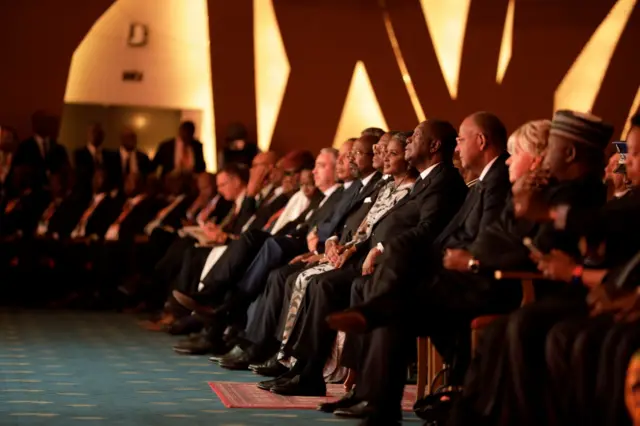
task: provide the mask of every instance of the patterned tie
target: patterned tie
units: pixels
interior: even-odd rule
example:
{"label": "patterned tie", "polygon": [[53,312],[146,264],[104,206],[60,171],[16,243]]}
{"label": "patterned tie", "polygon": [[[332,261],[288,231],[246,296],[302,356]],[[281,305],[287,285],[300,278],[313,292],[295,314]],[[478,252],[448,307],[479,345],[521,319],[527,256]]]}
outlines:
{"label": "patterned tie", "polygon": [[41,218],[41,221],[47,223],[51,218],[55,212],[59,203],[58,200],[53,200],[55,201],[52,201],[44,212]]}
{"label": "patterned tie", "polygon": [[76,227],[72,233],[72,237],[84,236],[87,223],[90,218],[100,203],[104,199],[95,197],[94,198],[91,205],[85,210]]}
{"label": "patterned tie", "polygon": [[122,222],[128,215],[131,211],[133,209],[134,205],[133,199],[129,198],[125,203],[123,207],[122,211],[116,220],[113,225],[118,225],[122,223]]}

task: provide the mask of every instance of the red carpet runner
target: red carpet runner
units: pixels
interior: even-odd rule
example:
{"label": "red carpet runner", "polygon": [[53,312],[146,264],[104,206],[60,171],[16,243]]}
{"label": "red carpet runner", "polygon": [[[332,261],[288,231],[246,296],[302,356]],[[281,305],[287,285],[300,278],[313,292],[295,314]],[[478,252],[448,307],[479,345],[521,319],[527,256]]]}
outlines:
{"label": "red carpet runner", "polygon": [[[226,382],[209,382],[209,385],[227,408],[277,409],[310,409],[315,410],[318,404],[341,397],[344,392],[342,385],[336,384],[327,385],[328,397],[309,397],[283,396],[271,393],[257,388],[255,383]],[[416,396],[416,386],[406,386],[403,402],[403,410],[411,412]]]}

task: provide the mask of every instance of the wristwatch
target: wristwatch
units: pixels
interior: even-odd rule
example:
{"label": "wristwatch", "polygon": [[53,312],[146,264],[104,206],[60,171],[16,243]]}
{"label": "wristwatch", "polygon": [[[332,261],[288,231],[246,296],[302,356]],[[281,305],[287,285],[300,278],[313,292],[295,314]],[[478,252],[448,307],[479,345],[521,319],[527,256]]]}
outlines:
{"label": "wristwatch", "polygon": [[473,258],[471,258],[468,263],[468,270],[473,273],[478,273],[480,268],[480,263],[477,259]]}
{"label": "wristwatch", "polygon": [[583,282],[584,266],[580,265],[578,265],[573,269],[572,273],[571,284],[583,286]]}

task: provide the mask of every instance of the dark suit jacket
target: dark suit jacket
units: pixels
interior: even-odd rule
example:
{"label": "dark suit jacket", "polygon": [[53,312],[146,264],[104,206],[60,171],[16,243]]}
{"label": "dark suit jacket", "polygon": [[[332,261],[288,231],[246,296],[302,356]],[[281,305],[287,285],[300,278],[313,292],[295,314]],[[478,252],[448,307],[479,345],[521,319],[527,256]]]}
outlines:
{"label": "dark suit jacket", "polygon": [[56,234],[61,238],[68,237],[79,220],[82,214],[87,207],[87,203],[85,197],[80,196],[76,193],[72,193],[64,198],[49,220],[47,231],[48,235]]}
{"label": "dark suit jacket", "polygon": [[157,197],[146,197],[137,204],[122,221],[119,228],[119,241],[130,241],[137,235],[144,233],[144,228],[155,216],[160,209],[163,203]]}
{"label": "dark suit jacket", "polygon": [[[243,227],[256,211],[256,201],[254,197],[246,196],[237,215],[224,227],[224,231],[232,235],[241,235]],[[236,208],[233,203],[231,209]]]}
{"label": "dark suit jacket", "polygon": [[271,217],[280,210],[286,205],[290,198],[290,194],[285,194],[283,193],[269,202],[268,203],[264,203],[256,210],[255,215],[256,216],[252,223],[250,224],[249,229],[262,229],[266,224]]}
{"label": "dark suit jacket", "polygon": [[318,207],[323,198],[322,192],[316,190],[310,201],[309,206],[295,219],[289,222],[282,227],[276,234],[278,236],[285,236],[295,232],[298,227],[299,226],[304,224],[308,215],[313,213]]}
{"label": "dark suit jacket", "polygon": [[[117,218],[121,210],[125,200],[121,197],[112,198],[108,193],[107,195],[96,208],[87,222],[85,229],[85,236],[97,235],[99,238],[103,238],[109,227]],[[74,227],[78,224],[76,223]]]}
{"label": "dark suit jacket", "polygon": [[48,181],[47,172],[58,172],[64,168],[69,166],[69,160],[65,147],[59,144],[54,140],[49,141],[49,148],[44,159],[41,154],[38,144],[34,137],[30,137],[20,143],[13,159],[15,166],[23,165],[30,166],[36,174],[39,183],[44,184]]}
{"label": "dark suit jacket", "polygon": [[566,230],[574,235],[586,236],[591,246],[605,243],[605,257],[603,266],[607,267],[616,265],[625,262],[635,255],[640,249],[640,239],[636,237],[640,232],[640,190],[634,188],[621,198],[614,198],[599,208],[595,206],[580,206],[572,204],[568,212],[566,220]]}
{"label": "dark suit jacket", "polygon": [[[85,147],[74,150],[74,162],[76,173],[76,183],[84,193],[91,193],[91,188],[92,180],[95,170],[95,164],[94,157],[86,146]],[[117,176],[116,170],[114,169],[115,161],[114,156],[117,154],[112,150],[102,149],[102,166],[111,178],[116,178]]]}
{"label": "dark suit jacket", "polygon": [[323,224],[330,221],[335,212],[336,206],[349,194],[341,187],[335,190],[323,204],[316,209],[308,219],[293,232],[291,234],[292,237],[297,238],[306,238],[307,234],[314,228],[318,228]]}
{"label": "dark suit jacket", "polygon": [[410,194],[398,202],[373,228],[370,248],[375,247],[378,243],[382,243],[385,251],[389,256],[389,261],[406,259],[408,252],[415,251],[422,247],[428,247],[442,231],[450,220],[457,212],[464,201],[468,189],[457,169],[451,164],[445,164],[441,163],[434,168],[424,180],[420,180]]}
{"label": "dark suit jacket", "polygon": [[485,228],[499,218],[505,206],[505,202],[511,190],[508,174],[508,168],[505,163],[508,156],[506,152],[498,157],[482,180],[472,187],[468,193],[462,206],[456,215],[437,238],[433,248],[439,252],[447,248],[459,248],[466,249],[476,238],[480,230]]}
{"label": "dark suit jacket", "polygon": [[[149,158],[146,154],[136,149],[135,154],[137,158],[138,169],[140,174],[144,176],[152,172],[153,169],[151,160]],[[113,165],[111,166],[114,172],[114,178],[117,179],[116,182],[123,182],[125,175],[122,165],[122,156],[119,149],[113,153]]]}
{"label": "dark suit jacket", "polygon": [[[376,171],[365,187],[358,191],[349,191],[358,188],[351,186],[345,193],[345,197],[341,204],[341,206],[337,207],[332,217],[318,228],[319,244],[318,252],[324,251],[324,244],[326,240],[322,238],[327,232],[328,238],[334,235],[340,237],[346,231],[348,233],[350,229],[346,229],[347,225],[347,220],[351,218],[350,228],[356,227],[351,231],[355,231],[373,203],[371,202],[368,208],[360,210],[365,200],[370,199],[372,202],[380,187],[379,182],[383,174]],[[357,212],[357,216],[351,216]],[[350,194],[351,199],[347,194]]]}
{"label": "dark suit jacket", "polygon": [[181,202],[168,213],[162,221],[161,224],[163,226],[168,226],[174,229],[177,229],[181,227],[182,221],[185,218],[186,212],[190,205],[194,202],[194,198],[188,195],[183,198]]}
{"label": "dark suit jacket", "polygon": [[[175,139],[171,139],[161,143],[154,157],[152,164],[152,171],[156,171],[158,167],[162,167],[162,174],[163,176],[170,172],[174,169]],[[195,139],[192,144],[194,159],[194,172],[198,173],[206,171],[206,166],[203,153],[203,146],[201,142]]]}
{"label": "dark suit jacket", "polygon": [[18,197],[13,197],[19,199],[16,205],[9,213],[5,212],[5,208],[8,202],[14,199],[6,199],[0,206],[0,235],[6,236],[15,234],[19,230],[25,237],[33,235],[37,227],[39,219],[49,202],[49,198],[48,194],[42,191],[31,191]]}

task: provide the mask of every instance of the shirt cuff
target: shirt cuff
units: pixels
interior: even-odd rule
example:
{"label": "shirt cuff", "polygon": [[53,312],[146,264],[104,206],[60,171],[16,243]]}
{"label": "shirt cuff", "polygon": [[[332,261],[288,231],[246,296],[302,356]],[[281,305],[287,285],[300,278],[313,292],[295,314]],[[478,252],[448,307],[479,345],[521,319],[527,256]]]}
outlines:
{"label": "shirt cuff", "polygon": [[566,227],[567,217],[570,209],[570,205],[558,205],[555,209],[554,227],[559,230],[564,230]]}
{"label": "shirt cuff", "polygon": [[382,243],[380,241],[376,246],[377,249],[382,253],[384,253],[384,247]]}
{"label": "shirt cuff", "polygon": [[331,237],[326,240],[327,242],[330,241],[338,241],[338,237],[337,236],[333,236]]}

